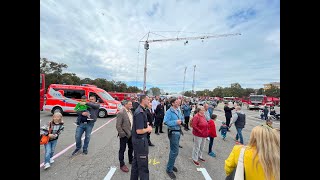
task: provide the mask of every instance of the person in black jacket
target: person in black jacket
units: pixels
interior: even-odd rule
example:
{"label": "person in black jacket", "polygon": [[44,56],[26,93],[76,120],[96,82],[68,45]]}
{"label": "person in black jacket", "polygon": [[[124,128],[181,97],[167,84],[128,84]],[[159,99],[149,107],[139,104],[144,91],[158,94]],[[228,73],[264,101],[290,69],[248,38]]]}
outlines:
{"label": "person in black jacket", "polygon": [[[151,112],[152,112],[152,104],[153,103],[149,102],[148,107],[146,110],[147,114],[147,119],[150,126],[153,127],[153,116]],[[149,146],[154,146],[154,143],[153,145],[150,139],[150,136],[151,132],[147,134],[148,142]]]}
{"label": "person in black jacket", "polygon": [[155,122],[154,124],[156,128],[155,129],[155,134],[159,135],[159,131],[158,131],[160,128],[160,133],[165,133],[162,131],[162,127],[164,115],[164,101],[162,100],[160,100],[160,104],[156,107],[155,112],[156,117]]}
{"label": "person in black jacket", "polygon": [[228,107],[228,102],[225,102],[224,111],[225,111],[226,123],[226,124],[228,128],[229,133],[230,132],[229,128],[230,122],[230,120],[232,116],[232,110],[236,108],[232,107],[233,108]]}

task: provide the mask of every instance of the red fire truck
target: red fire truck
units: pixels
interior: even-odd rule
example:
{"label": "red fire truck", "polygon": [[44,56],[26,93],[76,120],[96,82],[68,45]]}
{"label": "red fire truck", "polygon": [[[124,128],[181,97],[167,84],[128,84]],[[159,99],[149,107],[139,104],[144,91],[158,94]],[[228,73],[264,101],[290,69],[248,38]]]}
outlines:
{"label": "red fire truck", "polygon": [[137,93],[133,93],[117,92],[108,92],[114,99],[120,101],[127,100],[131,100],[131,98],[133,98],[137,97]]}
{"label": "red fire truck", "polygon": [[251,110],[252,109],[262,109],[266,106],[273,106],[272,103],[268,103],[268,100],[266,95],[250,95],[247,101],[247,109]]}

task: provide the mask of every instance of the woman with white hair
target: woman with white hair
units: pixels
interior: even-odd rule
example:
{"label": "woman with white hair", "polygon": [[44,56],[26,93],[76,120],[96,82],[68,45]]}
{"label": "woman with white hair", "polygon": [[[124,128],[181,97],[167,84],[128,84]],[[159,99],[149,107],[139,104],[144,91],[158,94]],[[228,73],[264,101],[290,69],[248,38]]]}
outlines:
{"label": "woman with white hair", "polygon": [[[245,178],[247,180],[280,180],[280,133],[275,129],[273,129],[268,126],[264,124],[253,128],[251,133],[249,143],[246,147],[244,152],[243,163]],[[241,145],[235,145],[232,151],[229,156],[225,161],[225,171],[227,176],[230,175],[237,165],[240,152],[243,146]]]}

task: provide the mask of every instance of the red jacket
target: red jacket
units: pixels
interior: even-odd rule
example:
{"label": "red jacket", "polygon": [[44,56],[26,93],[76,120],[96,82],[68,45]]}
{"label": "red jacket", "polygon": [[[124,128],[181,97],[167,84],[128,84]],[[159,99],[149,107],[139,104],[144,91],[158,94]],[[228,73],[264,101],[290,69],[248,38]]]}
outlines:
{"label": "red jacket", "polygon": [[193,118],[192,120],[192,124],[193,132],[192,130],[193,135],[198,136],[196,137],[201,137],[205,138],[208,137],[208,124],[206,120],[205,116],[201,116],[198,112]]}
{"label": "red jacket", "polygon": [[215,122],[211,119],[208,121],[208,136],[213,138],[216,137],[217,137],[216,130]]}

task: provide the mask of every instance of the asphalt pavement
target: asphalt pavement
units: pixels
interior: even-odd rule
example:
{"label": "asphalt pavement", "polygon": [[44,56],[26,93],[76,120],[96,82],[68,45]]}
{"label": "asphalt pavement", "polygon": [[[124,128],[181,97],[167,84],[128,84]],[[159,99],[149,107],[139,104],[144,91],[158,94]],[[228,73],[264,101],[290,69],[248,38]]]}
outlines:
{"label": "asphalt pavement", "polygon": [[[108,173],[112,180],[125,180],[130,179],[130,173],[124,173],[119,168],[118,152],[119,150],[119,140],[116,129],[116,116],[112,116],[107,118],[99,118],[95,124],[88,149],[89,153],[85,155],[81,153],[75,156],[70,156],[75,147],[75,141],[74,139],[76,126],[72,123],[76,120],[76,114],[64,115],[63,119],[65,123],[65,129],[60,135],[55,152],[54,162],[49,169],[43,170],[44,152],[44,147],[40,145],[40,179],[45,180],[104,180]],[[204,152],[204,158],[207,162],[201,162],[201,167],[196,167],[192,162],[191,156],[193,144],[191,131],[184,131],[184,136],[181,135],[180,144],[183,148],[179,148],[179,154],[176,160],[176,166],[179,172],[176,173],[177,179],[192,180],[200,180],[205,178],[201,171],[197,171],[197,168],[205,168],[209,176],[214,180],[221,180],[225,179],[224,163],[235,144],[234,138],[236,134],[234,125],[228,134],[225,142],[221,137],[218,131],[218,137],[214,139],[214,145],[213,150],[217,156],[213,158],[208,155],[208,147],[209,141],[206,141]],[[170,179],[165,171],[169,153],[169,141],[167,135],[167,129],[164,125],[164,133],[159,135],[154,134],[154,128],[151,136],[151,140],[155,147],[149,147],[149,168],[151,180],[163,180]],[[245,128],[243,129],[244,143],[248,143],[250,133],[252,128],[265,122],[259,119],[259,112],[253,110],[249,111],[244,106],[243,110],[247,116],[247,122]],[[218,119],[216,123],[217,130],[220,128],[221,121],[225,121],[223,108],[223,104],[221,102],[213,112],[218,115]],[[52,114],[48,112],[40,112],[40,126],[49,121],[50,121]],[[125,163],[131,171],[131,166],[128,162],[127,149],[125,155]],[[274,121],[274,127],[280,128],[280,121]],[[280,108],[278,106],[275,111],[280,112]]]}

